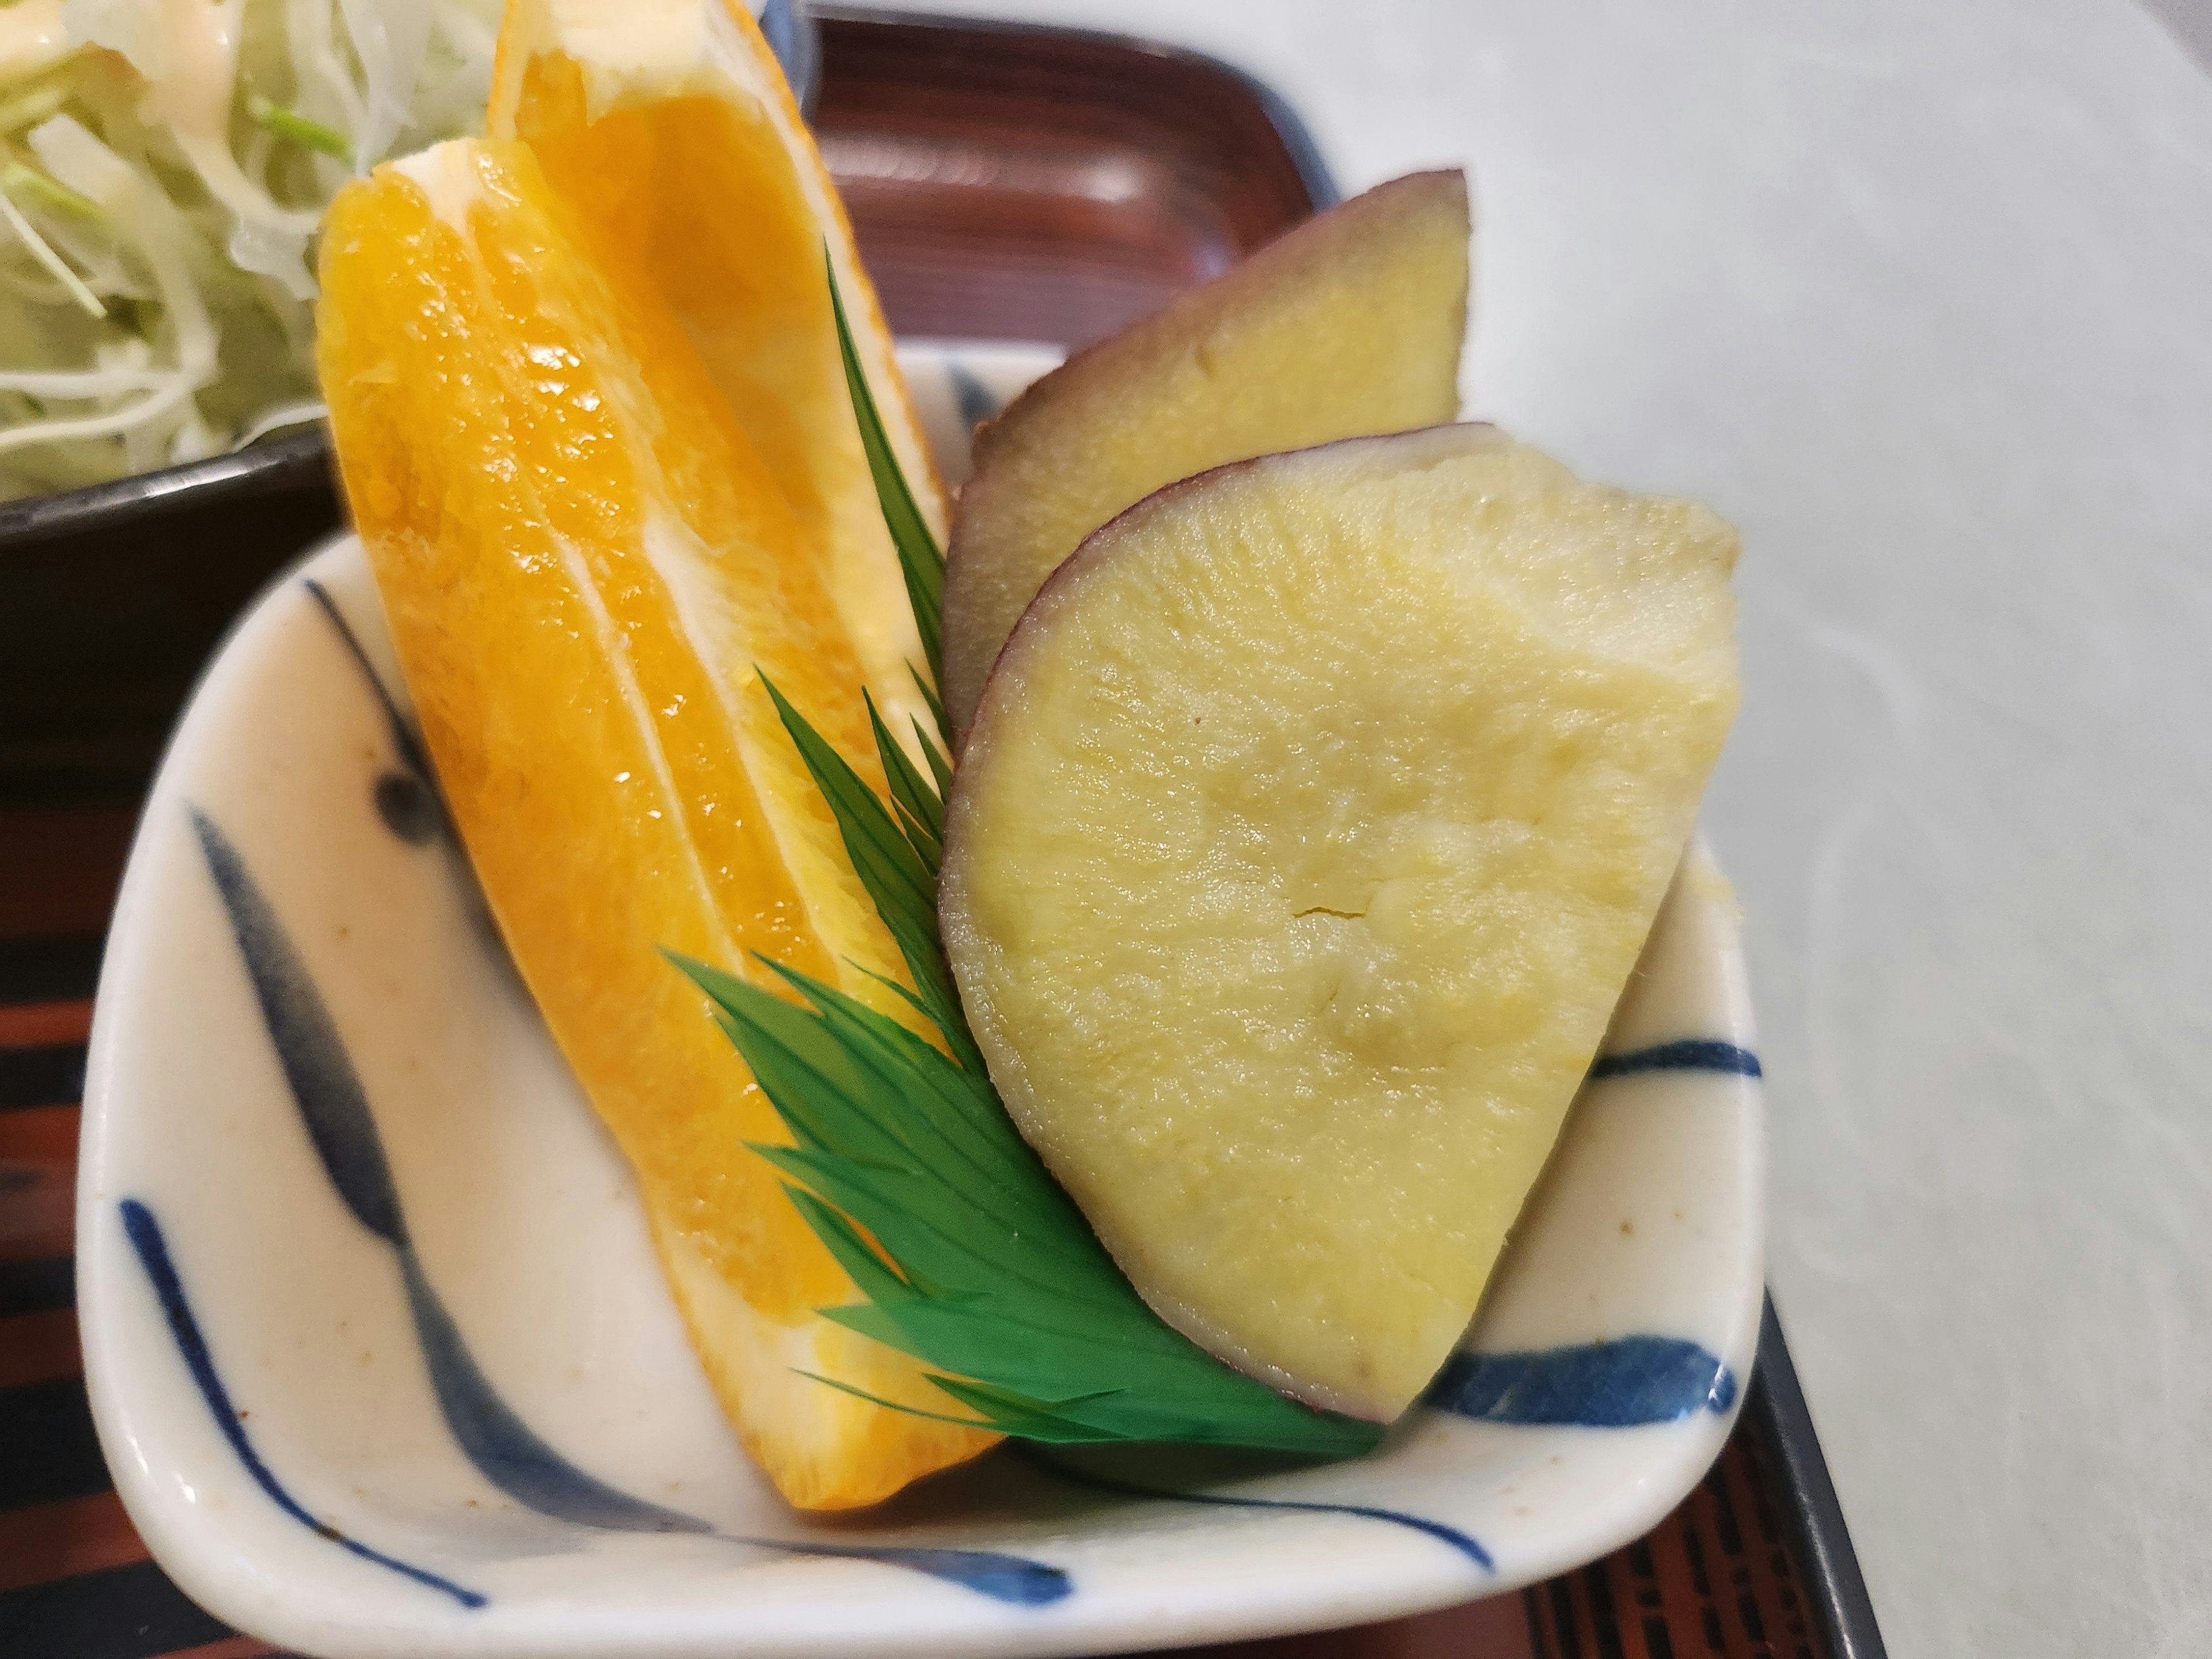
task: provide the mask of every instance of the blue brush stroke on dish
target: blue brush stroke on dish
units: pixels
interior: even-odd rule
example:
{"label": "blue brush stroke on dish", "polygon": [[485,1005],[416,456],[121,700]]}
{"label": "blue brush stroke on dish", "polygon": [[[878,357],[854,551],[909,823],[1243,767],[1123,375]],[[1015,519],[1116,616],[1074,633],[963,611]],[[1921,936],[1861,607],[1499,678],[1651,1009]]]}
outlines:
{"label": "blue brush stroke on dish", "polygon": [[1002,405],[1000,399],[967,366],[956,358],[948,358],[944,365],[961,421],[970,429],[995,416]]}
{"label": "blue brush stroke on dish", "polygon": [[491,1483],[529,1508],[577,1524],[613,1530],[707,1533],[714,1529],[702,1520],[640,1500],[604,1484],[571,1464],[532,1431],[495,1392],[474,1360],[456,1324],[431,1287],[412,1249],[400,1251],[400,1264],[414,1322],[441,1412],[463,1451]]}
{"label": "blue brush stroke on dish", "polygon": [[1616,1340],[1530,1352],[1453,1354],[1424,1396],[1429,1405],[1463,1416],[1494,1423],[1614,1428],[1674,1421],[1704,1410],[1723,1415],[1736,1400],[1737,1382],[1728,1364],[1696,1343],[1673,1338],[1638,1335]]}
{"label": "blue brush stroke on dish", "polygon": [[314,578],[307,578],[301,583],[337,631],[348,651],[374,690],[388,724],[395,746],[407,765],[426,779],[430,773],[419,738],[380,678],[354,629],[326,588]]}
{"label": "blue brush stroke on dish", "polygon": [[377,700],[404,767],[382,773],[374,787],[374,799],[380,817],[395,836],[410,845],[424,846],[448,833],[448,823],[422,741],[376,671],[354,629],[323,584],[310,577],[302,585],[332,625]]}
{"label": "blue brush stroke on dish", "polygon": [[573,1465],[528,1427],[492,1388],[426,1277],[410,1243],[366,1097],[336,1027],[272,908],[228,840],[204,812],[191,807],[191,820],[240,951],[272,1045],[325,1171],[351,1213],[397,1251],[417,1334],[442,1415],[465,1454],[493,1485],[530,1509],[579,1525],[610,1530],[693,1533],[787,1553],[878,1561],[954,1583],[994,1599],[1022,1605],[1045,1605],[1070,1595],[1073,1584],[1063,1570],[1020,1557],[992,1552],[791,1541],[721,1533],[702,1520],[639,1499],[608,1486]]}
{"label": "blue brush stroke on dish", "polygon": [[158,1220],[144,1203],[127,1198],[118,1205],[125,1230],[162,1307],[171,1334],[204,1400],[236,1455],[261,1489],[283,1512],[348,1552],[447,1595],[471,1610],[484,1606],[488,1598],[435,1573],[377,1551],[313,1516],[281,1484],[254,1448],[214,1365],[212,1357],[176,1271]]}
{"label": "blue brush stroke on dish", "polygon": [[1017,1453],[1030,1465],[1069,1483],[1120,1496],[1224,1507],[1347,1516],[1397,1525],[1429,1535],[1449,1546],[1486,1572],[1493,1570],[1492,1558],[1474,1536],[1442,1522],[1397,1510],[1361,1504],[1264,1498],[1154,1487],[1105,1475],[1067,1463],[1030,1446],[1020,1446]]}
{"label": "blue brush stroke on dish", "polygon": [[332,1021],[295,950],[229,840],[198,807],[189,807],[191,821],[229,920],[276,1055],[319,1157],[344,1204],[367,1230],[398,1249],[410,1247],[391,1175],[362,1089]]}
{"label": "blue brush stroke on dish", "polygon": [[1759,1060],[1753,1051],[1721,1040],[1688,1037],[1621,1054],[1600,1056],[1591,1066],[1586,1076],[1592,1081],[1641,1073],[1674,1071],[1729,1074],[1757,1079],[1763,1075]]}

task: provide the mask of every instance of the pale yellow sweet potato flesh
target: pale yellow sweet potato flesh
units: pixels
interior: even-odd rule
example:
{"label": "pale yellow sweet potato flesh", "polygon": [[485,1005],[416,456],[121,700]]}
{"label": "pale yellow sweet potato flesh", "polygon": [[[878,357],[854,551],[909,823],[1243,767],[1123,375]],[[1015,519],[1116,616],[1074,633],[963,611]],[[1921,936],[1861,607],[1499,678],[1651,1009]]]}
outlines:
{"label": "pale yellow sweet potato flesh", "polygon": [[1229,467],[1163,491],[1090,538],[1030,606],[992,677],[952,790],[941,899],[946,945],[977,1036],[1011,1111],[1143,1295],[1166,1318],[1229,1362],[1315,1403],[1387,1420],[1412,1401],[1459,1339],[1558,1133],[1664,894],[1736,704],[1731,530],[1703,507],[1596,488],[1488,428],[1462,426],[1345,443]]}
{"label": "pale yellow sweet potato flesh", "polygon": [[944,701],[963,738],[985,678],[1012,625],[1048,576],[1094,528],[1161,486],[1224,463],[1356,435],[1401,431],[1454,420],[1468,285],[1469,207],[1462,174],[1441,171],[1395,179],[1322,215],[1146,321],[1068,361],[978,432],[973,474],[957,502],[944,603]]}

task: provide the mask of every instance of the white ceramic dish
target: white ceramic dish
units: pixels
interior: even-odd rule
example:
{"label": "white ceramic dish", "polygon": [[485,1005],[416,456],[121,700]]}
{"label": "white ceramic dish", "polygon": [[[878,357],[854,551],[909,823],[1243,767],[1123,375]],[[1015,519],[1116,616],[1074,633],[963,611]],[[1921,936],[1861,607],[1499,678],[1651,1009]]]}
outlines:
{"label": "white ceramic dish", "polygon": [[[1042,1460],[1005,1450],[856,1521],[801,1517],[781,1506],[736,1446],[693,1359],[653,1259],[627,1171],[571,1081],[506,960],[422,774],[363,557],[344,541],[313,556],[267,592],[221,653],[189,707],[146,808],[109,943],[91,1047],[78,1216],[81,1316],[94,1415],[125,1503],[156,1557],[188,1593],[223,1620],[285,1647],[325,1656],[1012,1656],[1133,1650],[1355,1622],[1474,1599],[1561,1571],[1641,1534],[1690,1490],[1723,1443],[1754,1351],[1761,1296],[1763,1115],[1731,896],[1693,848],[1563,1143],[1462,1356],[1380,1453],[1352,1464],[1303,1468],[1170,1452]],[[987,390],[999,397],[1042,364],[1005,351],[960,362],[921,349],[908,362],[947,443]]]}

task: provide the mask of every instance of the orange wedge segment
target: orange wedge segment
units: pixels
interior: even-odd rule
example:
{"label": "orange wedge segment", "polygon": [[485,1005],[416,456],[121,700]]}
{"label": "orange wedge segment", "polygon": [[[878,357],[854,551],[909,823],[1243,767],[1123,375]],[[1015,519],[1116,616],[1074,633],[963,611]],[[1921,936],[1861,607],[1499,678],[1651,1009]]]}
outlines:
{"label": "orange wedge segment", "polygon": [[879,1407],[798,1374],[805,1370],[934,1411],[948,1404],[906,1358],[821,1320],[812,1310],[857,1297],[746,1141],[787,1139],[778,1118],[661,946],[744,970],[758,951],[897,1011],[864,969],[900,979],[904,972],[754,671],[765,672],[865,775],[879,778],[859,696],[867,672],[852,617],[880,603],[905,606],[898,579],[830,560],[643,259],[621,258],[564,202],[525,144],[459,141],[381,169],[340,193],[324,229],[319,362],[343,479],[441,784],[495,915],[555,1037],[637,1173],[659,1252],[702,1360],[744,1443],[793,1504],[825,1509],[867,1504],[991,1443],[987,1434]]}
{"label": "orange wedge segment", "polygon": [[746,7],[725,0],[509,0],[501,29],[487,121],[490,136],[527,142],[555,189],[605,245],[632,252],[673,312],[828,565],[831,590],[869,687],[895,733],[928,716],[911,676],[923,654],[850,405],[823,270],[825,252],[835,266],[860,356],[895,452],[941,545],[948,520],[941,490],[893,359],[893,344],[838,196],[776,62]]}

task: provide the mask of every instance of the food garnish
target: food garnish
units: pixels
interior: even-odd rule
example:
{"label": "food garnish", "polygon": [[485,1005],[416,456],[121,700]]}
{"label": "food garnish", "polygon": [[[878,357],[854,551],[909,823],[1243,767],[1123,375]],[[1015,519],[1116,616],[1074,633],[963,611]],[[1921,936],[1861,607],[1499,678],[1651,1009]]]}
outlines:
{"label": "food garnish", "polygon": [[738,1436],[793,1504],[829,1509],[869,1504],[995,1441],[1169,1441],[1342,1455],[1370,1448],[1445,1358],[1474,1310],[1650,926],[1735,704],[1729,531],[1702,509],[1595,488],[1489,428],[1451,426],[1466,293],[1464,184],[1445,173],[1385,185],[1053,375],[983,437],[946,562],[945,510],[836,193],[751,18],[726,0],[514,0],[499,46],[487,140],[452,140],[342,191],[323,236],[319,366],[346,487],[447,805],[507,944],[557,1042],[631,1164],[675,1300]]}

